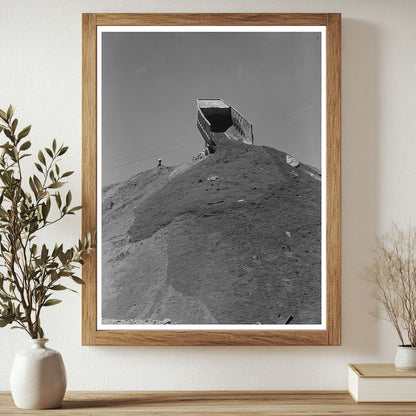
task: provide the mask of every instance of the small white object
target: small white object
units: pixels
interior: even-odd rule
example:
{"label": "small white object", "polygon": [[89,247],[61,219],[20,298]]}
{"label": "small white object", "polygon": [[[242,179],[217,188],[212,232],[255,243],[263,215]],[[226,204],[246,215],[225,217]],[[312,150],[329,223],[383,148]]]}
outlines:
{"label": "small white object", "polygon": [[244,202],[244,199],[241,199],[236,202]]}
{"label": "small white object", "polygon": [[18,352],[15,358],[11,374],[10,384],[12,396],[16,406],[23,409],[45,409],[56,408],[61,405],[66,389],[66,374],[64,364],[60,353],[45,346],[47,339],[31,339],[31,349]]}
{"label": "small white object", "polygon": [[416,347],[406,346],[398,346],[396,355],[394,363],[397,370],[402,371],[416,371]]}
{"label": "small white object", "polygon": [[286,163],[287,163],[291,166],[296,168],[297,167],[299,166],[299,162],[292,156],[287,154],[286,157]]}
{"label": "small white object", "polygon": [[290,231],[286,231],[285,233],[288,238],[292,237],[291,236],[291,235]]}

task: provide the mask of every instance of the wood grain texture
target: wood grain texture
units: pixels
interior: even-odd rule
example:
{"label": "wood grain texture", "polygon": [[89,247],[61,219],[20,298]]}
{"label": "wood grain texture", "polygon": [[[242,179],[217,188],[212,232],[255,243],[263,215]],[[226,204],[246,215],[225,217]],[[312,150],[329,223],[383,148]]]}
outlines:
{"label": "wood grain texture", "polygon": [[[83,169],[82,176],[82,234],[86,235],[88,231],[97,229],[97,141],[96,118],[96,20],[94,14],[84,14],[82,18],[83,29],[82,38],[82,154],[82,165]],[[96,251],[91,256],[87,257],[83,266],[82,273],[83,278],[86,283],[82,290],[82,345],[95,345],[95,339],[97,315],[96,283],[97,264]]]}
{"label": "wood grain texture", "polygon": [[187,415],[232,415],[263,416],[294,415],[313,416],[337,415],[386,416],[415,415],[415,403],[356,403],[347,392],[330,391],[284,392],[253,392],[243,391],[241,392],[67,392],[61,408],[41,411],[24,410],[15,408],[10,394],[6,392],[0,392],[0,415],[34,415],[45,414],[49,416],[70,415],[78,416],[85,415],[115,415],[119,416],[140,415],[168,415],[172,416]]}
{"label": "wood grain texture", "polygon": [[249,13],[214,13],[210,14],[194,13],[189,13],[177,14],[173,13],[165,14],[160,13],[138,14],[107,14],[95,14],[97,25],[102,26],[171,26],[231,26],[240,25],[244,26],[248,25],[267,26],[285,26],[289,25],[294,26],[299,25],[324,26],[327,24],[328,14],[304,14],[300,13],[288,14],[265,14],[261,13],[257,14]]}
{"label": "wood grain texture", "polygon": [[97,268],[96,257],[92,256],[87,260],[83,270],[83,277],[87,284],[83,287],[82,308],[82,345],[281,345],[340,345],[341,339],[340,271],[341,267],[341,218],[340,123],[341,111],[340,88],[340,67],[341,63],[340,44],[340,14],[83,14],[83,185],[82,189],[83,217],[82,224],[84,233],[96,228],[97,215],[96,158],[97,153],[96,110],[96,26],[128,25],[135,26],[180,25],[219,26],[253,25],[272,26],[326,26],[327,56],[327,231],[327,297],[326,301],[327,313],[326,330],[276,331],[255,330],[245,331],[178,331],[174,330],[114,331],[97,331]]}
{"label": "wood grain texture", "polygon": [[341,14],[329,14],[328,19],[326,41],[327,39],[327,178],[326,182],[327,190],[327,260],[327,307],[328,315],[327,319],[328,339],[328,345],[341,345]]}
{"label": "wood grain texture", "polygon": [[416,378],[416,371],[400,371],[396,370],[394,364],[349,364],[349,366],[359,377],[366,378]]}
{"label": "wood grain texture", "polygon": [[327,345],[327,331],[263,331],[258,330],[234,331],[215,331],[155,330],[146,330],[140,331],[130,330],[122,331],[97,331],[95,338],[95,345],[105,346],[106,345],[119,345],[123,346],[134,345],[163,345],[178,346],[182,345],[193,346],[218,346],[225,345],[230,346],[283,345],[287,346],[306,345]]}

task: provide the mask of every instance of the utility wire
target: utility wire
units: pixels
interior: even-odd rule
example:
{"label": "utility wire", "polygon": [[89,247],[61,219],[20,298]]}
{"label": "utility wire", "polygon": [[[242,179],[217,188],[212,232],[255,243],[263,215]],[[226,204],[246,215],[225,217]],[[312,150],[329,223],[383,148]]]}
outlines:
{"label": "utility wire", "polygon": [[[138,159],[125,163],[120,164],[110,167],[101,170],[106,171],[107,171],[115,169],[119,167],[122,167],[130,165],[136,163],[145,161],[156,157],[161,156],[168,154],[187,148],[191,147],[193,146],[186,145],[188,146],[184,146],[177,148],[173,149],[169,151],[161,153],[157,153],[144,158]],[[197,145],[200,146],[200,144]]]}
{"label": "utility wire", "polygon": [[[160,146],[161,141],[166,138],[166,135],[162,135],[164,136],[156,137],[156,139],[153,135],[152,139],[141,143],[140,146],[140,150],[143,152],[153,151],[159,146]],[[133,150],[129,149],[131,150],[124,151],[120,153],[117,153],[116,157],[117,159],[125,157],[127,155],[131,155]],[[171,139],[169,144],[173,143],[174,144],[180,139],[178,138],[173,138],[175,139]],[[194,138],[189,138],[188,140],[194,144],[195,144],[195,142]],[[102,146],[105,147],[106,145],[106,141],[102,140]]]}

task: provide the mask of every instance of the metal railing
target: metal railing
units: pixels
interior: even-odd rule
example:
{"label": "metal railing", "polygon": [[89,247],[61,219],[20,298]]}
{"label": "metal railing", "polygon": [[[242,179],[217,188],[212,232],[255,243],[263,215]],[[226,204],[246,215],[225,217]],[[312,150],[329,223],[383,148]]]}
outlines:
{"label": "metal railing", "polygon": [[211,124],[206,118],[203,114],[200,108],[198,106],[197,123],[197,127],[206,142],[211,146],[213,145],[211,128]]}
{"label": "metal railing", "polygon": [[253,144],[254,139],[253,134],[253,128],[251,123],[237,111],[234,107],[230,106],[231,108],[231,114],[233,125],[237,130],[243,137],[243,142],[249,144]]}

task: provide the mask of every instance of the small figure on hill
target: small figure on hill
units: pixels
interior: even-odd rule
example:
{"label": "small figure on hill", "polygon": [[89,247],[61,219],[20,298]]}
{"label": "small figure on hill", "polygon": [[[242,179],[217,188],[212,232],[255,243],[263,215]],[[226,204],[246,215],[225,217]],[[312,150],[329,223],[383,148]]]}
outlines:
{"label": "small figure on hill", "polygon": [[162,165],[162,159],[159,158],[158,161],[158,167],[161,167]]}

